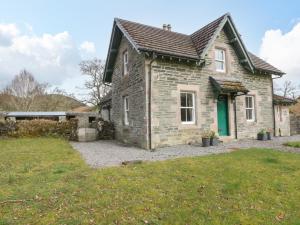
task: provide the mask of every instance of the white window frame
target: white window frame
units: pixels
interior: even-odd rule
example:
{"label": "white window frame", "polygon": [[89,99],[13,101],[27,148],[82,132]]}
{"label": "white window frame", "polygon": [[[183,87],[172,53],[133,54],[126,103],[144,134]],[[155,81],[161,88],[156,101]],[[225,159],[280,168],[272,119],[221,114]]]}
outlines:
{"label": "white window frame", "polygon": [[124,96],[123,99],[124,115],[124,123],[125,125],[129,125],[129,103],[128,96]]}
{"label": "white window frame", "polygon": [[[254,122],[255,120],[255,96],[251,95],[246,95],[245,98],[245,102],[246,120],[249,122]],[[246,106],[248,105],[247,103],[249,98],[252,99],[252,107],[251,107]],[[249,119],[247,117],[247,110],[251,110],[252,114],[251,112],[251,117],[253,118]]]}
{"label": "white window frame", "polygon": [[128,52],[126,49],[123,53],[123,76],[129,75],[128,74]]}
{"label": "white window frame", "polygon": [[[216,48],[215,50],[215,68],[217,72],[220,72],[225,73],[226,71],[226,54],[225,50],[220,48]],[[219,62],[223,64],[223,69],[219,69],[217,68],[217,64],[216,62]],[[220,54],[218,54],[219,51],[223,53],[223,59],[220,59],[216,57]]]}
{"label": "white window frame", "polygon": [[[180,118],[181,124],[187,124],[185,125],[191,124],[195,124],[195,114],[196,116],[195,109],[195,93],[190,91],[180,91]],[[192,105],[193,103],[192,107],[186,106],[181,106],[181,95],[184,94],[191,94],[192,96]],[[183,121],[181,119],[181,109],[192,109],[192,121]],[[186,120],[187,120],[187,116],[186,115]],[[187,96],[186,99],[187,101]]]}

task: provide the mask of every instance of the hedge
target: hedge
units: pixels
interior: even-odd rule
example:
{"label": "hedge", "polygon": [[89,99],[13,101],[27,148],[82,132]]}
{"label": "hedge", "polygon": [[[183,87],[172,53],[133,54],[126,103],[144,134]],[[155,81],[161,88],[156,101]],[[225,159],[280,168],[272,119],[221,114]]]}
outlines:
{"label": "hedge", "polygon": [[26,120],[14,122],[9,120],[0,122],[0,136],[13,137],[59,137],[64,138],[70,140],[77,140],[77,119],[72,119],[68,121],[63,121],[41,120]]}

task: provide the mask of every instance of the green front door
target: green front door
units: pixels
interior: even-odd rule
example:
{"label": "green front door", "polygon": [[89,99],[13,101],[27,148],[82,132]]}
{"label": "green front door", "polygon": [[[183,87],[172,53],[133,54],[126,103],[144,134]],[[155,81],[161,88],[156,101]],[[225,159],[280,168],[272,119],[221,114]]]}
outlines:
{"label": "green front door", "polygon": [[218,131],[220,136],[229,136],[228,116],[228,100],[227,96],[220,95],[222,96],[219,96],[217,104],[218,120]]}

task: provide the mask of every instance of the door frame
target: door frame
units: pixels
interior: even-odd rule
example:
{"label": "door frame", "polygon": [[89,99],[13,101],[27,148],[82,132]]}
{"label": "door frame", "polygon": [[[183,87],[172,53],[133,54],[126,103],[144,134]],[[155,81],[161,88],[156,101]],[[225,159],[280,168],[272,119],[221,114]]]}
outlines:
{"label": "door frame", "polygon": [[[222,94],[217,97],[217,126],[218,132],[221,137],[226,137],[231,136],[230,127],[230,115],[229,111],[230,107],[229,102],[229,96],[225,94]],[[221,97],[225,97],[226,99],[226,116],[227,130],[226,135],[220,135],[219,130],[219,118],[218,120],[219,114],[218,106],[219,98]]]}

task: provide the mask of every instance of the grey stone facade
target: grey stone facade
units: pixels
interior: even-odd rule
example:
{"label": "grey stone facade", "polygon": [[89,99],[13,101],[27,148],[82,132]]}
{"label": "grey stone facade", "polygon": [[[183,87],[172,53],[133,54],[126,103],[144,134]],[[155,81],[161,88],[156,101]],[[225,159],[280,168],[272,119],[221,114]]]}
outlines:
{"label": "grey stone facade", "polygon": [[[143,55],[137,53],[137,52],[129,43],[124,36],[121,41],[113,72],[112,89],[112,112],[111,116],[115,126],[115,138],[118,140],[145,148],[147,148],[147,129],[146,106],[146,91],[145,68],[145,59]],[[123,76],[122,69],[122,62],[123,53],[126,49],[128,52],[129,73],[127,76]],[[129,125],[124,124],[124,110],[123,97],[128,95],[129,105]]]}
{"label": "grey stone facade", "polygon": [[[193,63],[179,62],[178,59],[169,60],[157,59],[152,63],[151,76],[151,131],[152,148],[156,148],[165,146],[195,142],[201,141],[201,135],[203,131],[208,130],[218,131],[217,110],[217,97],[209,80],[209,76],[224,78],[233,78],[242,82],[249,91],[249,95],[255,96],[255,120],[251,122],[246,121],[245,96],[241,96],[237,97],[237,128],[238,138],[254,138],[259,130],[263,128],[273,128],[272,89],[272,80],[270,75],[254,74],[248,71],[239,63],[239,59],[229,42],[225,34],[222,30],[206,56],[205,65],[200,67]],[[147,104],[148,94],[147,89],[149,85],[147,82],[149,74],[149,60],[142,54],[139,55],[123,35],[114,67],[112,79],[112,120],[115,124],[116,138],[124,142],[134,144],[144,148],[148,148],[147,113]],[[195,95],[195,101],[196,119],[195,124],[183,125],[180,120],[180,91],[192,91]],[[214,57],[214,51],[215,47],[224,49],[226,53],[226,73],[215,72]],[[229,96],[228,106],[229,118],[229,128],[230,136],[223,139],[235,139],[235,131],[233,101]],[[129,54],[129,76],[122,78],[122,54],[126,48]],[[123,96],[129,96],[129,126],[124,125]]]}
{"label": "grey stone facade", "polygon": [[[272,80],[270,75],[255,75],[247,71],[239,64],[239,60],[230,44],[224,32],[221,33],[208,53],[205,66],[201,68],[197,66],[189,66],[184,64],[164,61],[157,61],[153,67],[152,100],[152,109],[153,141],[152,145],[154,148],[159,147],[176,144],[184,144],[201,140],[201,133],[205,130],[213,130],[218,132],[217,121],[217,100],[211,84],[209,81],[209,76],[227,78],[235,78],[242,82],[250,92],[249,94],[255,96],[255,111],[256,118],[254,122],[247,122],[246,118],[245,101],[245,96],[237,97],[237,124],[238,138],[244,138],[255,137],[258,131],[263,128],[273,128],[272,93]],[[191,91],[195,92],[196,100],[196,123],[193,125],[182,125],[180,121],[180,116],[179,111],[180,105],[179,98],[180,90],[185,91]],[[226,73],[221,73],[215,72],[214,60],[214,51],[215,47],[225,49],[227,61],[227,68]],[[229,122],[230,138],[234,139],[235,129],[234,122],[233,103],[229,100]]]}

